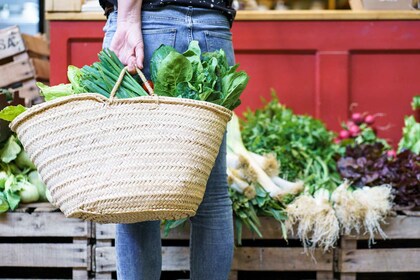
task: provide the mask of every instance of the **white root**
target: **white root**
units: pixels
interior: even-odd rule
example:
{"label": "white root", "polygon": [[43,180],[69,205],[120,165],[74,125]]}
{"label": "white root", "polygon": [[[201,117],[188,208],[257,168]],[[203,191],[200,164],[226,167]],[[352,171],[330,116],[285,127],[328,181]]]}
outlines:
{"label": "white root", "polygon": [[386,235],[379,224],[385,222],[385,219],[391,210],[392,208],[393,195],[392,194],[392,187],[389,185],[381,185],[383,186],[371,187],[364,187],[360,189],[355,190],[353,194],[356,200],[366,207],[366,211],[364,217],[363,222],[365,230],[369,235],[370,237],[369,241],[373,244],[375,233],[378,233],[382,238],[386,238]]}
{"label": "white root", "polygon": [[276,176],[280,173],[280,168],[279,164],[275,155],[273,154],[260,155],[252,152],[250,152],[250,155],[256,162],[266,173],[269,177]]}
{"label": "white root", "polygon": [[314,197],[308,194],[302,194],[285,208],[289,218],[287,226],[290,231],[294,225],[297,224],[297,236],[301,239],[306,251],[309,243],[311,245],[311,250],[318,246],[322,247],[326,251],[334,247],[335,244],[339,237],[339,223],[335,215],[334,209],[328,199],[329,195],[327,190],[318,190]]}

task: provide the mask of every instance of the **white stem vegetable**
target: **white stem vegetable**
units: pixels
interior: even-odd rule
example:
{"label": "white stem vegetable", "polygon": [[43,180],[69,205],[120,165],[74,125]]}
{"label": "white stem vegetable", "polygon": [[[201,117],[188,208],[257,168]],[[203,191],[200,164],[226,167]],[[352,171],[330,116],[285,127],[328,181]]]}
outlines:
{"label": "white stem vegetable", "polygon": [[267,154],[263,156],[255,153],[250,152],[251,157],[255,160],[262,169],[266,172],[268,176],[273,177],[271,176],[276,176],[280,173],[280,169],[279,164],[274,154]]}
{"label": "white stem vegetable", "polygon": [[236,170],[228,168],[227,170],[229,187],[233,189],[239,193],[244,194],[247,198],[252,199],[256,196],[256,192],[254,186],[253,186],[249,184],[245,181],[234,175]]}
{"label": "white stem vegetable", "polygon": [[284,190],[285,193],[293,195],[296,195],[300,193],[304,190],[304,185],[302,181],[292,182],[285,180],[277,176],[274,176],[270,178],[274,183],[276,185],[283,190]]}
{"label": "white stem vegetable", "polygon": [[249,164],[249,169],[255,172],[257,177],[257,181],[273,199],[281,200],[282,196],[281,190],[272,182],[270,178],[254,160],[246,149],[242,141],[240,131],[239,125],[239,121],[236,115],[234,115],[228,125],[227,144],[228,150],[233,153],[238,155],[240,160],[244,161]]}

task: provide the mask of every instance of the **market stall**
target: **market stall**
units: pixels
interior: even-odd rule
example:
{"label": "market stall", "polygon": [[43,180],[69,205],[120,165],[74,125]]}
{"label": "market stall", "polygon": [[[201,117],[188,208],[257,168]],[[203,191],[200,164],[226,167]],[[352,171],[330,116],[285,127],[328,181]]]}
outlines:
{"label": "market stall", "polygon": [[[239,11],[231,31],[237,66],[228,65],[225,53],[217,50],[204,55],[197,41],[191,42],[186,52],[180,53],[168,45],[158,48],[153,55],[151,77],[144,77],[140,71],[132,77],[114,52],[102,49],[104,17],[95,1],[71,1],[71,6],[54,0],[46,2],[50,49],[42,38],[22,35],[17,27],[0,30],[0,74],[1,100],[0,179],[0,278],[110,279],[116,279],[115,224],[161,219],[162,253],[162,279],[188,279],[190,267],[190,225],[187,218],[194,214],[203,197],[205,186],[226,128],[227,153],[226,170],[234,221],[235,249],[229,280],[272,279],[338,279],[342,280],[393,279],[417,279],[420,275],[420,217],[420,84],[418,80],[420,57],[420,11],[395,11],[334,10],[342,1],[313,1],[312,8],[322,4],[326,10]],[[38,61],[49,63],[50,69],[36,67]],[[5,37],[13,48],[1,49]],[[25,90],[27,81],[31,82],[30,94]],[[362,1],[351,1],[354,7]]]}

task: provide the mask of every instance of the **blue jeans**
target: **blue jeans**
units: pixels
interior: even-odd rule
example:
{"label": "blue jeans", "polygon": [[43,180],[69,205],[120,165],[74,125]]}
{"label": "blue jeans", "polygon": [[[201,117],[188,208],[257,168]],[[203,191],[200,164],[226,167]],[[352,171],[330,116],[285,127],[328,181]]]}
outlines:
{"label": "blue jeans", "polygon": [[[233,239],[232,207],[228,192],[228,188],[226,176],[226,143],[224,139],[209,179],[203,200],[199,207],[195,216],[189,219],[191,223],[190,244],[190,279],[195,280],[224,280],[228,279],[233,253]],[[198,40],[202,52],[213,51],[220,49],[224,49],[230,65],[234,64],[234,57],[229,22],[223,15],[216,11],[198,8],[175,6],[167,6],[161,9],[150,11],[146,10],[142,11],[142,30],[145,49],[144,68],[145,75],[149,78],[149,64],[153,51],[162,44],[169,45],[181,52],[186,50],[191,40]],[[132,224],[117,224],[116,231],[117,273],[118,279],[127,280],[143,279],[148,280],[155,280],[160,278],[162,264],[160,230],[160,221],[150,221]],[[105,34],[103,47],[108,47],[116,30],[117,12],[112,12],[109,17],[104,29]]]}

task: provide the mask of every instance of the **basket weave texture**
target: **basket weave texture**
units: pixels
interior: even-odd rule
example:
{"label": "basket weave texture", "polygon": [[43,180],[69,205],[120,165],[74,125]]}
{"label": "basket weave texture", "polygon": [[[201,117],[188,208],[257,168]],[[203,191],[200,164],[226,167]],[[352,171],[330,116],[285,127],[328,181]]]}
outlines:
{"label": "basket weave texture", "polygon": [[53,198],[53,202],[66,216],[90,220],[101,223],[130,223],[150,220],[177,219],[194,215],[203,197],[206,184],[220,147],[227,123],[231,117],[231,111],[221,106],[205,102],[177,98],[150,96],[127,99],[115,99],[111,101],[101,95],[88,93],[69,96],[35,106],[18,116],[11,124],[12,130],[16,132],[29,156],[37,167]]}

